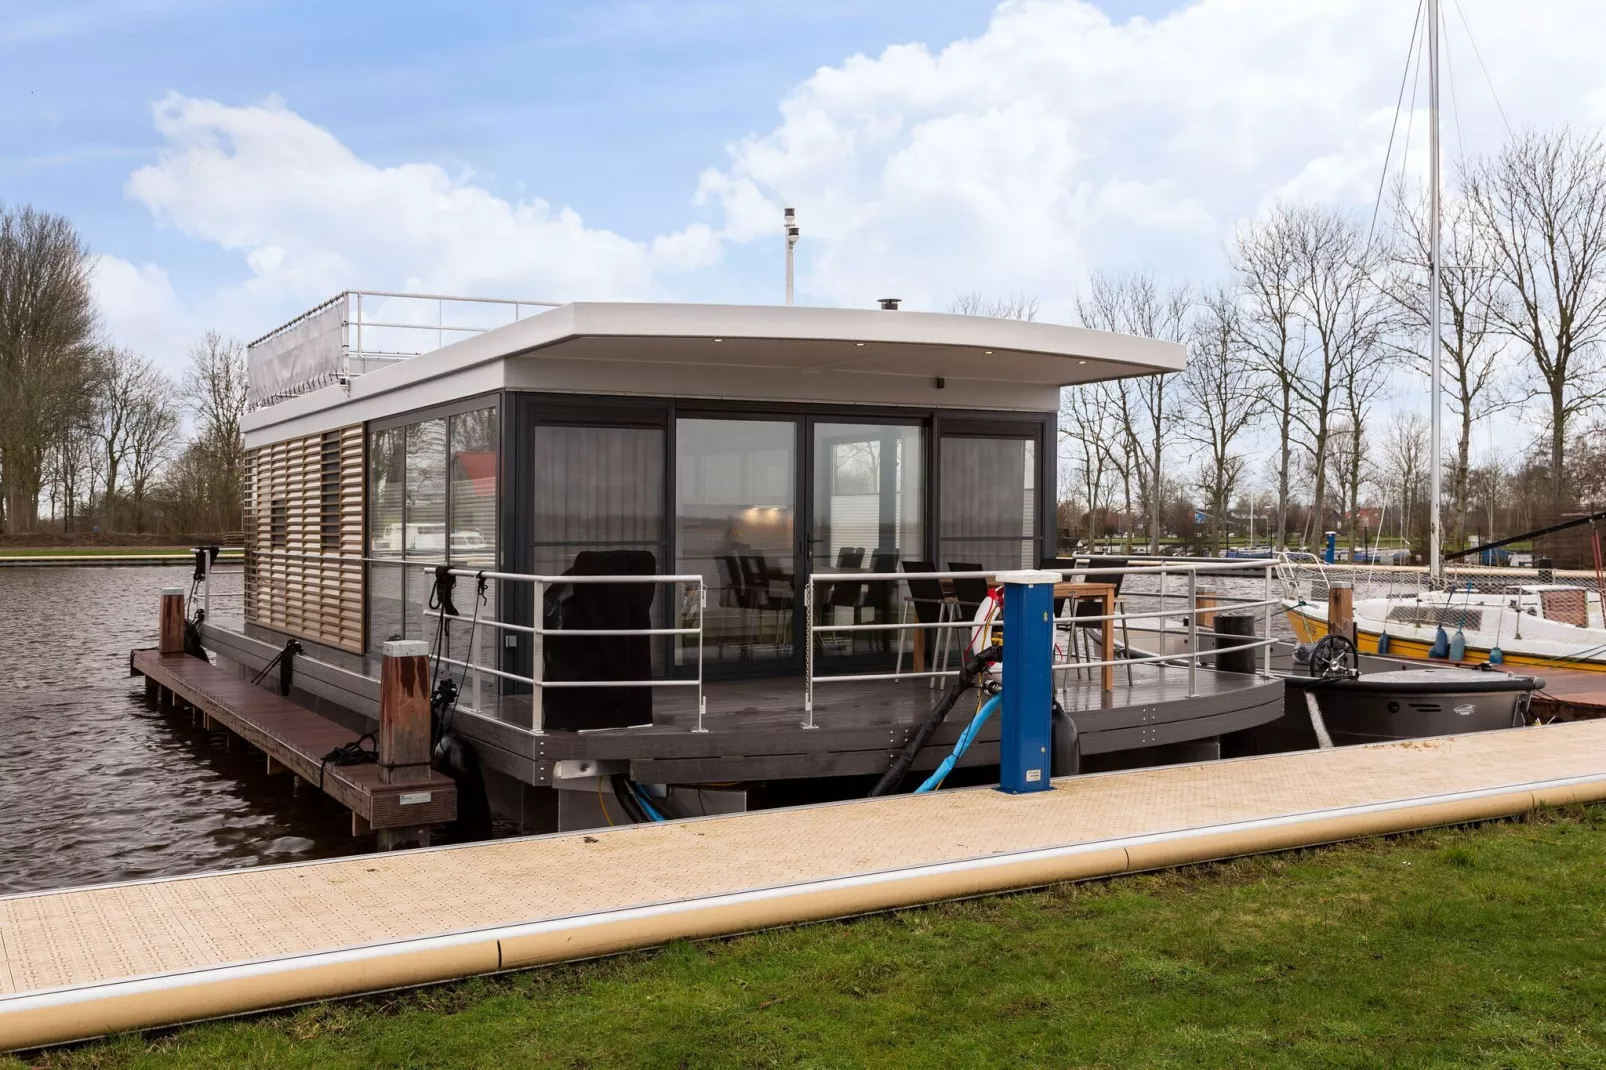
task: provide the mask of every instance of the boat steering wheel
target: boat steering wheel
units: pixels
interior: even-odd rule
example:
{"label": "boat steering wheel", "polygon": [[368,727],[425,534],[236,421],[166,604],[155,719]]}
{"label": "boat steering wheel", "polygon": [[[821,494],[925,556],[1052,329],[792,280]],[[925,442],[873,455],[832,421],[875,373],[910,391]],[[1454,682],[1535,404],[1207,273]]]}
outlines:
{"label": "boat steering wheel", "polygon": [[1341,676],[1350,671],[1357,657],[1357,649],[1349,637],[1336,633],[1327,635],[1316,643],[1310,654],[1309,672],[1312,677],[1330,677]]}

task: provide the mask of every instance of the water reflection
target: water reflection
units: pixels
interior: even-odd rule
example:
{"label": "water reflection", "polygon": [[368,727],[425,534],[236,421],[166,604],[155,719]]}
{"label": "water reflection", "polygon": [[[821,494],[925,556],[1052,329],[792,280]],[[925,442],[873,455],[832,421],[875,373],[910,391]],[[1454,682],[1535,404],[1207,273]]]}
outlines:
{"label": "water reflection", "polygon": [[[223,733],[192,727],[188,714],[158,712],[144,702],[142,682],[128,675],[128,651],[156,643],[156,598],[161,587],[189,585],[188,568],[0,569],[0,813],[0,893],[334,856],[372,849],[372,840],[351,838],[348,811],[313,790],[292,794],[291,777],[266,775],[263,755]],[[213,619],[238,624],[242,578],[237,568],[223,568],[213,580]]]}

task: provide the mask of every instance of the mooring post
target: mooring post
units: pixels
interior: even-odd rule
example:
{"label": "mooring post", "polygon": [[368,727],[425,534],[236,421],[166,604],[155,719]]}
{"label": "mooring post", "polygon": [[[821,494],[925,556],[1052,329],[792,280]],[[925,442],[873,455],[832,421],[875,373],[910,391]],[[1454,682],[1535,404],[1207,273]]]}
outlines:
{"label": "mooring post", "polygon": [[180,655],[184,653],[185,609],[184,605],[185,593],[182,587],[162,588],[160,598],[159,635],[158,649],[161,655]]}
{"label": "mooring post", "polygon": [[386,642],[382,646],[383,659],[381,670],[380,723],[376,741],[382,781],[390,783],[420,782],[429,779],[431,767],[431,742],[428,643],[420,640]]}
{"label": "mooring post", "polygon": [[379,779],[390,784],[408,784],[429,779],[429,645],[420,639],[404,639],[383,645],[384,661],[379,669]]}
{"label": "mooring post", "polygon": [[1353,639],[1352,629],[1353,623],[1353,588],[1349,583],[1329,583],[1328,597],[1327,630],[1329,635],[1338,634]]}
{"label": "mooring post", "polygon": [[996,579],[1004,586],[1004,645],[999,789],[1010,794],[1050,790],[1052,728],[1053,591],[1060,574],[1046,570],[1020,570],[1000,573]]}

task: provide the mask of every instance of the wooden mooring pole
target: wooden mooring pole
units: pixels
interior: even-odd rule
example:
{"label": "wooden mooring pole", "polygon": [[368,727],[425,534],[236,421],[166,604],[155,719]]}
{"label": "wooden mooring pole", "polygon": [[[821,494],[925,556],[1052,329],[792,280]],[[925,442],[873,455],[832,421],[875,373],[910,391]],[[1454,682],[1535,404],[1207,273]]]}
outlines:
{"label": "wooden mooring pole", "polygon": [[185,592],[181,587],[162,588],[160,599],[159,632],[158,650],[162,656],[182,655],[184,651],[185,619]]}
{"label": "wooden mooring pole", "polygon": [[1328,635],[1340,634],[1354,640],[1353,617],[1353,587],[1347,583],[1329,583],[1327,606],[1328,610],[1327,625]]}
{"label": "wooden mooring pole", "polygon": [[[381,780],[386,783],[422,783],[431,779],[431,712],[430,708],[428,643],[421,641],[391,641],[382,645],[380,716],[377,744]],[[428,846],[429,828],[380,829],[380,847],[384,849],[412,844]]]}

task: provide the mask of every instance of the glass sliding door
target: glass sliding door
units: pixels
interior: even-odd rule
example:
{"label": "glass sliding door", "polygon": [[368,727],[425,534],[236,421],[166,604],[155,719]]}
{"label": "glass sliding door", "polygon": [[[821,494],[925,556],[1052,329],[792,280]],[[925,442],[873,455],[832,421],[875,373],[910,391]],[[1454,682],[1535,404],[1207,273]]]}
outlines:
{"label": "glass sliding door", "polygon": [[795,659],[794,615],[797,607],[797,422],[790,420],[683,418],[676,421],[676,573],[702,573],[708,590],[703,655],[708,666],[749,664],[774,666]]}
{"label": "glass sliding door", "polygon": [[[923,430],[920,426],[815,422],[812,426],[813,493],[809,543],[811,572],[842,574],[841,581],[817,584],[814,593],[814,617],[817,624],[869,624],[897,622],[901,608],[896,581],[856,581],[853,574],[898,572],[903,561],[924,558]],[[890,650],[896,636],[884,631],[821,633],[816,655],[826,657],[884,653]]]}
{"label": "glass sliding door", "polygon": [[532,511],[536,527],[533,567],[536,574],[559,575],[574,567],[578,554],[584,551],[635,550],[652,554],[654,574],[665,572],[664,431],[658,427],[539,425],[532,429],[535,480]]}
{"label": "glass sliding door", "polygon": [[940,446],[940,519],[938,537],[938,567],[943,569],[976,566],[989,570],[1032,568],[1039,564],[1038,469],[1036,437],[943,436]]}

